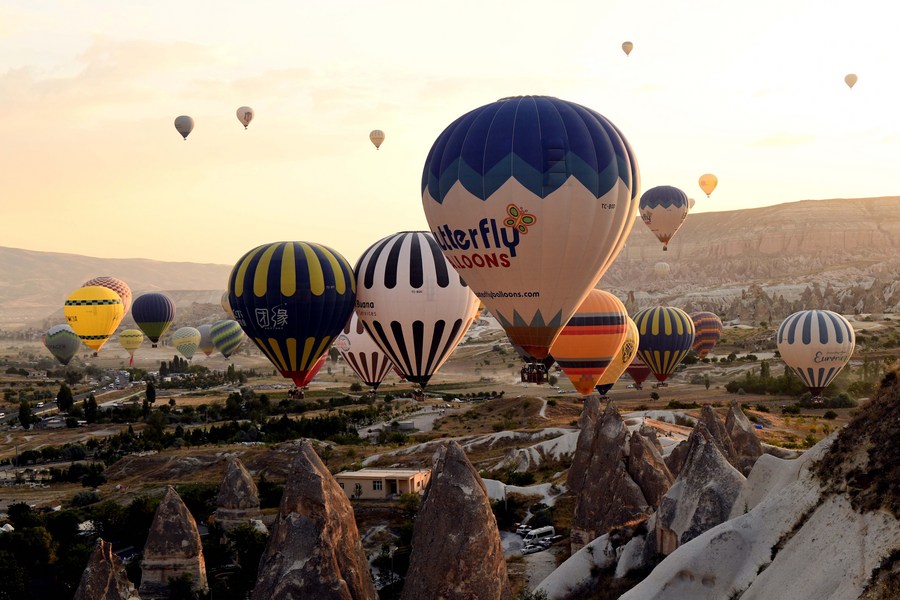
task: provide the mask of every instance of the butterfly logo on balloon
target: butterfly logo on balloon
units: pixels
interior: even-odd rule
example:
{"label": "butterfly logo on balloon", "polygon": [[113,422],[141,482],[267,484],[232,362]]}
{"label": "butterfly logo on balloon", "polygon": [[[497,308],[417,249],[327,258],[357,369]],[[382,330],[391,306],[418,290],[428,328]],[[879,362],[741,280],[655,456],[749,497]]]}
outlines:
{"label": "butterfly logo on balloon", "polygon": [[528,233],[528,228],[535,224],[537,220],[535,216],[529,213],[524,209],[513,204],[507,205],[507,214],[510,216],[504,222],[505,226],[514,228],[524,235]]}

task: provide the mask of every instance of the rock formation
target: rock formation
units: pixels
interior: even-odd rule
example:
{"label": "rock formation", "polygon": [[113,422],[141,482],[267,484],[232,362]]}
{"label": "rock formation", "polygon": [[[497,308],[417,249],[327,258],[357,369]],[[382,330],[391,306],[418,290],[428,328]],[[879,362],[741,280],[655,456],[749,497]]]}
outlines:
{"label": "rock formation", "polygon": [[657,441],[654,434],[652,438],[639,433],[632,433],[629,442],[629,455],[627,460],[628,472],[631,477],[639,486],[647,503],[654,508],[658,507],[661,500],[674,482],[674,477],[667,467],[659,451],[653,442]]}
{"label": "rock formation", "polygon": [[142,575],[140,589],[141,597],[145,599],[168,598],[169,592],[169,580],[186,574],[190,576],[193,589],[204,592],[208,590],[206,570],[201,541],[195,520],[173,487],[168,486],[152,522],[144,549],[141,565]]}
{"label": "rock formation", "polygon": [[763,454],[763,449],[752,424],[740,408],[736,401],[732,403],[725,422],[725,428],[734,448],[736,463],[733,465],[747,477],[759,457]]}
{"label": "rock formation", "polygon": [[715,436],[707,430],[704,421],[699,421],[688,441],[688,452],[683,468],[662,501],[652,523],[655,535],[655,553],[670,554],[679,546],[727,520],[735,500],[740,492],[745,479],[726,459],[720,450]]}
{"label": "rock formation", "polygon": [[294,459],[281,502],[278,516],[259,566],[259,574],[252,596],[252,600],[296,600],[310,598],[325,600],[376,600],[377,595],[356,525],[352,507],[344,492],[315,452],[309,441],[303,441]]}
{"label": "rock formation", "polygon": [[568,489],[574,494],[578,494],[583,483],[585,473],[590,457],[590,449],[593,442],[594,428],[602,416],[599,397],[592,395],[585,399],[583,409],[578,422],[580,430],[577,440],[572,462],[568,472],[566,484]]}
{"label": "rock formation", "polygon": [[[709,437],[729,463],[739,469],[741,464],[725,425],[716,414],[711,405],[707,404],[702,406],[697,425],[703,424]],[[682,469],[688,453],[690,440],[685,440],[674,449],[666,459],[666,463],[673,474],[678,475]]]}
{"label": "rock formation", "polygon": [[249,524],[251,520],[258,520],[261,516],[259,497],[257,488],[250,474],[237,457],[229,457],[224,478],[220,485],[217,500],[217,508],[214,514],[214,521],[228,531],[240,525]]}
{"label": "rock formation", "polygon": [[610,402],[598,423],[594,424],[590,453],[576,500],[570,541],[573,552],[606,532],[613,527],[622,525],[650,513],[651,508],[640,487],[629,474],[627,462],[627,429],[614,404]]}
{"label": "rock formation", "polygon": [[403,600],[435,599],[442,598],[464,600],[506,600],[511,598],[503,549],[485,485],[459,445],[452,441],[436,453],[431,479],[426,491],[415,523],[410,564],[402,596]]}
{"label": "rock formation", "polygon": [[90,558],[74,596],[74,600],[141,600],[133,584],[128,580],[123,562],[113,553],[111,544],[98,539],[96,546]]}

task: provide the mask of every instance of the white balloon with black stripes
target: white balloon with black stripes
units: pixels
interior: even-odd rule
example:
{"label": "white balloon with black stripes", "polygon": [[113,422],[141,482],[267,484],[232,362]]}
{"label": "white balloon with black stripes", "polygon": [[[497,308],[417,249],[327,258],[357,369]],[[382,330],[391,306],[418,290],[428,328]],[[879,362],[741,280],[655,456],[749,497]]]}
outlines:
{"label": "white balloon with black stripes", "polygon": [[803,310],[788,316],[781,324],[776,335],[777,346],[783,360],[801,379],[815,397],[820,397],[823,391],[834,379],[849,361],[855,348],[855,333],[853,327],[842,315],[826,310]]}

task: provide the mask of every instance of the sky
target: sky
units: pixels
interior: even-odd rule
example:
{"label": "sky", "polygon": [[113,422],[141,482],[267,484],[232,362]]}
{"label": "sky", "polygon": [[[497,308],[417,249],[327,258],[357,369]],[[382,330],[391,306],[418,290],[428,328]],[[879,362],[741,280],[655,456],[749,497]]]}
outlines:
{"label": "sky", "polygon": [[[643,190],[659,185],[675,185],[697,200],[694,212],[743,209],[799,200],[900,195],[896,162],[900,156],[900,43],[892,1],[768,0],[745,2],[648,0],[535,2],[385,0],[310,2],[292,0],[259,2],[139,0],[4,0],[0,14],[0,246],[108,257],[231,264],[257,245],[284,239],[328,244],[353,263],[372,243],[397,231],[426,229],[420,186],[425,157],[440,132],[461,114],[509,95],[551,95],[592,108],[612,121],[630,141],[640,166]],[[708,200],[696,184],[702,173],[716,173],[720,184]],[[174,129],[173,120],[184,113],[197,123],[186,142]],[[256,116],[247,130],[236,120],[236,108],[251,105]],[[385,130],[386,140],[377,152],[367,137],[371,129]],[[843,81],[851,71],[860,77],[852,91]],[[626,39],[635,43],[630,57],[620,47]]]}

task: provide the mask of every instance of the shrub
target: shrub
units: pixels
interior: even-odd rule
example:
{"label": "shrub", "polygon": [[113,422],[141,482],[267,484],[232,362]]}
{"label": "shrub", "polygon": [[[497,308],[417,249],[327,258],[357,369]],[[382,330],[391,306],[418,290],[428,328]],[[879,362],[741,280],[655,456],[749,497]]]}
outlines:
{"label": "shrub", "polygon": [[70,504],[71,507],[82,507],[99,502],[100,498],[99,493],[92,491],[83,491],[78,493],[71,499]]}
{"label": "shrub", "polygon": [[824,413],[823,418],[828,420],[832,420],[836,419],[838,415],[835,411],[831,410],[829,410]]}

